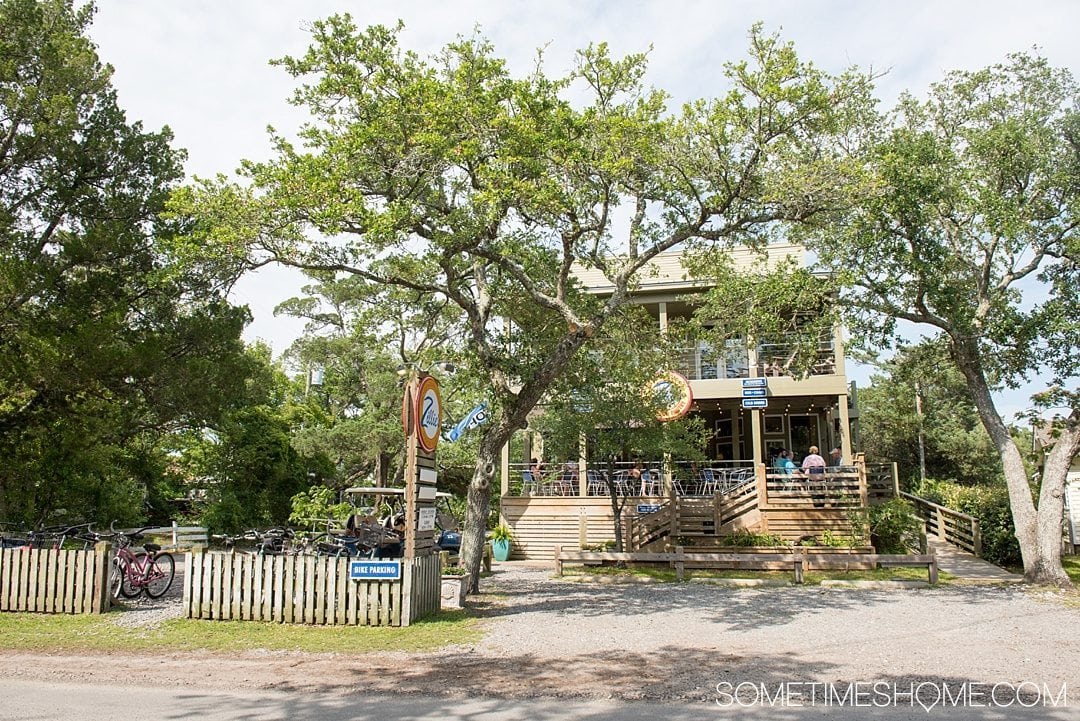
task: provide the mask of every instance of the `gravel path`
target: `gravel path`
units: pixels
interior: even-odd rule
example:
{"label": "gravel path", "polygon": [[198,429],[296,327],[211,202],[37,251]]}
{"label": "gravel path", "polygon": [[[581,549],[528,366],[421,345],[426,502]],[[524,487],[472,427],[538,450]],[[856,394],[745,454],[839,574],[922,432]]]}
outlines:
{"label": "gravel path", "polygon": [[[387,653],[356,657],[291,653],[241,652],[206,663],[206,654],[174,653],[152,656],[112,656],[106,665],[28,654],[0,654],[0,668],[17,676],[63,680],[154,683],[231,688],[319,689],[349,693],[361,690],[459,696],[612,698],[649,700],[713,701],[717,683],[839,682],[1034,683],[1080,688],[1080,601],[1076,595],[1013,586],[953,586],[916,590],[868,590],[803,587],[741,589],[702,584],[594,584],[551,579],[550,565],[501,564],[471,603],[488,633],[478,644],[419,655]],[[118,617],[118,623],[147,626],[179,613],[179,582],[172,600],[140,603]]]}

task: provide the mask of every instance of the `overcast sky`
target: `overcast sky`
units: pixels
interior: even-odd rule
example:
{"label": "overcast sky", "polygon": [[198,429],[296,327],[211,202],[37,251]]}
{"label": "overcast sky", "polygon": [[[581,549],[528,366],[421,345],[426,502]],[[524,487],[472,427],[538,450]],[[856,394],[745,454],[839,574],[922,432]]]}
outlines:
{"label": "overcast sky", "polygon": [[[748,29],[756,20],[794,42],[801,56],[832,72],[854,65],[887,73],[878,81],[878,93],[887,107],[903,89],[918,95],[948,70],[980,68],[1003,60],[1008,53],[1038,48],[1054,65],[1080,69],[1080,3],[1075,0],[1042,1],[798,0],[759,2],[724,0],[692,2],[615,0],[523,2],[487,0],[452,1],[320,0],[100,0],[91,33],[103,60],[115,66],[114,84],[128,116],[152,129],[171,126],[178,146],[187,149],[189,175],[232,174],[241,159],[268,158],[267,124],[289,134],[305,118],[286,102],[293,84],[283,70],[268,66],[269,59],[302,53],[309,43],[306,22],[340,12],[350,12],[359,25],[405,23],[404,46],[422,53],[434,51],[458,36],[480,28],[516,72],[530,69],[538,47],[545,47],[546,68],[555,75],[568,69],[575,49],[606,40],[617,54],[651,50],[649,82],[674,96],[675,101],[719,95],[726,90],[721,64],[744,57]],[[256,317],[245,336],[267,340],[278,354],[303,330],[300,322],[271,314],[274,306],[296,292],[301,280],[283,271],[265,271],[241,282],[233,300],[248,304]],[[1006,413],[1026,405],[1024,397],[1010,396]]]}

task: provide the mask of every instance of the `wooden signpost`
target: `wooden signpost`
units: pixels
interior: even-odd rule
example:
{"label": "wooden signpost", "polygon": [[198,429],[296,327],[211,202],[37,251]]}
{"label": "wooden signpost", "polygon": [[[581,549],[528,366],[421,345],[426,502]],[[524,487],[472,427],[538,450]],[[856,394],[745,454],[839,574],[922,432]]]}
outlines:
{"label": "wooden signpost", "polygon": [[442,406],[441,392],[436,377],[420,373],[408,382],[403,401],[402,417],[406,440],[405,499],[406,521],[404,558],[409,559],[433,554],[435,550],[435,496],[437,485],[435,454],[441,432]]}

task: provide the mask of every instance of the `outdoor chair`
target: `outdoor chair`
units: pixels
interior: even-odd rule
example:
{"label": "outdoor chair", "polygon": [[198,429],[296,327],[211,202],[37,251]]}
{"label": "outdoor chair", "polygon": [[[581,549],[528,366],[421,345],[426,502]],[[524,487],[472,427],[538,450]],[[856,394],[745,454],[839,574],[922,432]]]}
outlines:
{"label": "outdoor chair", "polygon": [[661,494],[661,478],[658,472],[654,470],[643,470],[641,474],[641,496],[656,496]]}
{"label": "outdoor chair", "polygon": [[592,470],[587,470],[587,495],[593,496],[606,495],[608,490],[606,480],[600,472]]}
{"label": "outdoor chair", "polygon": [[523,495],[527,495],[531,496],[540,494],[540,485],[538,480],[533,476],[532,472],[527,470],[522,472],[522,487]]}

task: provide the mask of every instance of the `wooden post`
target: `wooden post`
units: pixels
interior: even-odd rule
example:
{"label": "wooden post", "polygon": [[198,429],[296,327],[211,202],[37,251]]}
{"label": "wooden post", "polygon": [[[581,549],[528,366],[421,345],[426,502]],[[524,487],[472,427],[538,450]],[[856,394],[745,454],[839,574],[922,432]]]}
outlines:
{"label": "wooden post", "polygon": [[675,549],[676,558],[674,562],[677,580],[680,582],[684,580],[685,570],[685,563],[683,559],[684,551],[683,546],[677,546]]}
{"label": "wooden post", "polygon": [[900,496],[898,466],[897,462],[893,462],[891,465],[893,483],[894,497],[900,497]]}
{"label": "wooden post", "polygon": [[935,553],[930,549],[931,560],[928,566],[928,573],[929,583],[932,585],[938,585],[938,567]]}
{"label": "wooden post", "polygon": [[793,552],[794,580],[796,584],[804,584],[804,562],[803,549],[800,547],[794,547]]}
{"label": "wooden post", "polygon": [[974,555],[981,557],[982,549],[982,544],[980,523],[978,519],[972,518],[971,523],[971,527],[973,542],[973,551]]}
{"label": "wooden post", "polygon": [[764,463],[760,463],[755,466],[755,473],[758,492],[758,505],[759,509],[764,509],[769,507],[769,501],[767,487],[767,479],[766,477],[767,469]]}
{"label": "wooden post", "polygon": [[94,551],[94,588],[91,607],[91,613],[103,613],[109,610],[111,603],[111,599],[109,575],[111,567],[111,544],[103,541],[95,544]]}
{"label": "wooden post", "polygon": [[563,571],[562,561],[560,557],[561,553],[561,545],[557,545],[554,549],[555,569],[555,575],[558,577],[562,577]]}
{"label": "wooden post", "polygon": [[581,507],[579,514],[579,548],[584,549],[588,544],[588,540],[587,517],[585,509]]}

